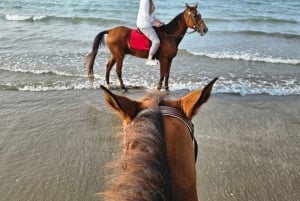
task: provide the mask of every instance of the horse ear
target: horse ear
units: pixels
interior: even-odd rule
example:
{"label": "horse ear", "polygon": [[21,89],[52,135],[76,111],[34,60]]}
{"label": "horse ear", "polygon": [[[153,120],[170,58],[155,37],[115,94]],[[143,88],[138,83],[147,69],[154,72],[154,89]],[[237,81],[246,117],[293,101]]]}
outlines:
{"label": "horse ear", "polygon": [[188,119],[192,119],[192,117],[196,114],[198,110],[201,106],[203,104],[208,100],[211,94],[212,89],[213,85],[216,81],[219,78],[215,78],[202,89],[193,91],[189,93],[183,97],[179,99],[179,104],[182,110],[185,114]]}
{"label": "horse ear", "polygon": [[[192,7],[187,4],[189,3],[185,3],[187,9],[191,9]],[[196,10],[198,6],[198,3],[196,3],[194,7]]]}
{"label": "horse ear", "polygon": [[124,120],[128,123],[131,122],[138,112],[140,103],[137,101],[129,99],[129,98],[113,94],[113,93],[103,86],[101,84],[101,88],[104,90],[105,94],[105,97],[107,104],[117,112],[121,117]]}

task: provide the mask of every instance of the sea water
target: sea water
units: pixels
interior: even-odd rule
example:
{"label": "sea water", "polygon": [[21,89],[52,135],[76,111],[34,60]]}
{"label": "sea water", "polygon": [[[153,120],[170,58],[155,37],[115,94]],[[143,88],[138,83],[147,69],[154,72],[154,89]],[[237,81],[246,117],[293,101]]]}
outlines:
{"label": "sea water", "polygon": [[[273,1],[246,0],[242,1],[232,0],[216,0],[212,1],[199,1],[198,8],[209,30],[207,34],[203,37],[189,29],[179,46],[179,51],[172,64],[170,79],[170,90],[195,89],[207,82],[214,77],[220,77],[213,93],[235,93],[244,95],[252,94],[287,95],[300,95],[300,2],[295,0]],[[110,54],[106,46],[100,48],[95,63],[96,82],[92,86],[87,80],[87,74],[84,64],[86,56],[91,49],[94,38],[99,32],[120,25],[124,25],[134,28],[139,1],[115,0],[106,1],[102,0],[67,0],[63,1],[53,0],[1,0],[0,5],[0,90],[40,91],[61,90],[73,90],[97,88],[104,83],[105,66]],[[130,87],[155,88],[159,78],[159,67],[149,67],[145,65],[145,60],[126,55],[123,66],[123,77],[125,84]],[[156,16],[166,23],[170,21],[185,9],[185,1],[156,1]],[[113,69],[111,80],[113,86],[119,86],[116,74]],[[196,3],[188,3],[192,6]]]}

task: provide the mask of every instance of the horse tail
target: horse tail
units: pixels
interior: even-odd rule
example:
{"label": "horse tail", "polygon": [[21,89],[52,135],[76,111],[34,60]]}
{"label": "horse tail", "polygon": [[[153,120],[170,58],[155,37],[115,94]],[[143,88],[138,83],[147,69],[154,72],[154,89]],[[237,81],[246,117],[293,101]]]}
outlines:
{"label": "horse tail", "polygon": [[87,56],[86,62],[86,66],[88,73],[88,78],[91,82],[92,81],[94,80],[93,69],[94,63],[98,50],[98,49],[101,44],[104,45],[104,35],[107,34],[108,34],[108,30],[104,31],[103,31],[97,34],[95,38],[93,43],[92,50]]}

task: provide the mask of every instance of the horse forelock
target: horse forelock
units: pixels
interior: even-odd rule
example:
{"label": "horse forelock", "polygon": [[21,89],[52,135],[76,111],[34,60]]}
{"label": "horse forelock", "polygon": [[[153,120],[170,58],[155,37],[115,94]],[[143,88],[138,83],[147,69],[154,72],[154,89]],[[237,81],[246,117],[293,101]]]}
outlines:
{"label": "horse forelock", "polygon": [[144,97],[143,101],[151,101],[151,106],[141,111],[133,121],[125,129],[125,145],[122,156],[113,163],[115,173],[110,177],[111,187],[109,191],[105,193],[106,200],[170,200],[170,179],[168,168],[162,119],[158,105],[163,98],[162,94],[152,93]]}
{"label": "horse forelock", "polygon": [[141,105],[143,109],[148,108],[148,109],[150,108],[156,111],[159,111],[159,105],[166,96],[166,93],[162,92],[156,90],[149,93],[141,99]]}

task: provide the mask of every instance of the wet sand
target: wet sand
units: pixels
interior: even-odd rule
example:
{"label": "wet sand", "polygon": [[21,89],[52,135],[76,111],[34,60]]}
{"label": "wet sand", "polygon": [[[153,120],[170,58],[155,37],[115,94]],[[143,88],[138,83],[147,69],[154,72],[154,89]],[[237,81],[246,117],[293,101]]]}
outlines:
{"label": "wet sand", "polygon": [[199,160],[197,165],[198,175],[198,186],[201,200],[207,201],[222,200],[236,200],[241,201],[245,200],[268,201],[272,200],[281,201],[300,201],[300,193],[299,189],[300,183],[300,110],[299,97],[248,96],[244,97],[236,96],[220,95],[214,97],[208,105],[204,106],[199,116],[194,120],[199,141]]}
{"label": "wet sand", "polygon": [[[102,200],[97,193],[104,189],[106,169],[104,165],[119,153],[119,142],[115,135],[122,132],[122,122],[114,112],[107,108],[101,90],[71,90],[65,91],[31,92],[9,91],[0,91],[1,104],[0,109],[0,200],[6,201],[25,200],[61,201],[76,200],[81,201]],[[197,165],[199,199],[202,201],[251,201],[296,201],[300,200],[300,104],[300,96],[290,96],[282,97],[262,95],[248,96],[213,94],[209,102],[204,105],[200,112],[193,120],[195,127],[195,134],[199,144],[199,151]],[[131,89],[126,95],[133,98],[139,98],[144,94],[144,90]],[[171,92],[170,97],[178,97],[187,91]]]}

